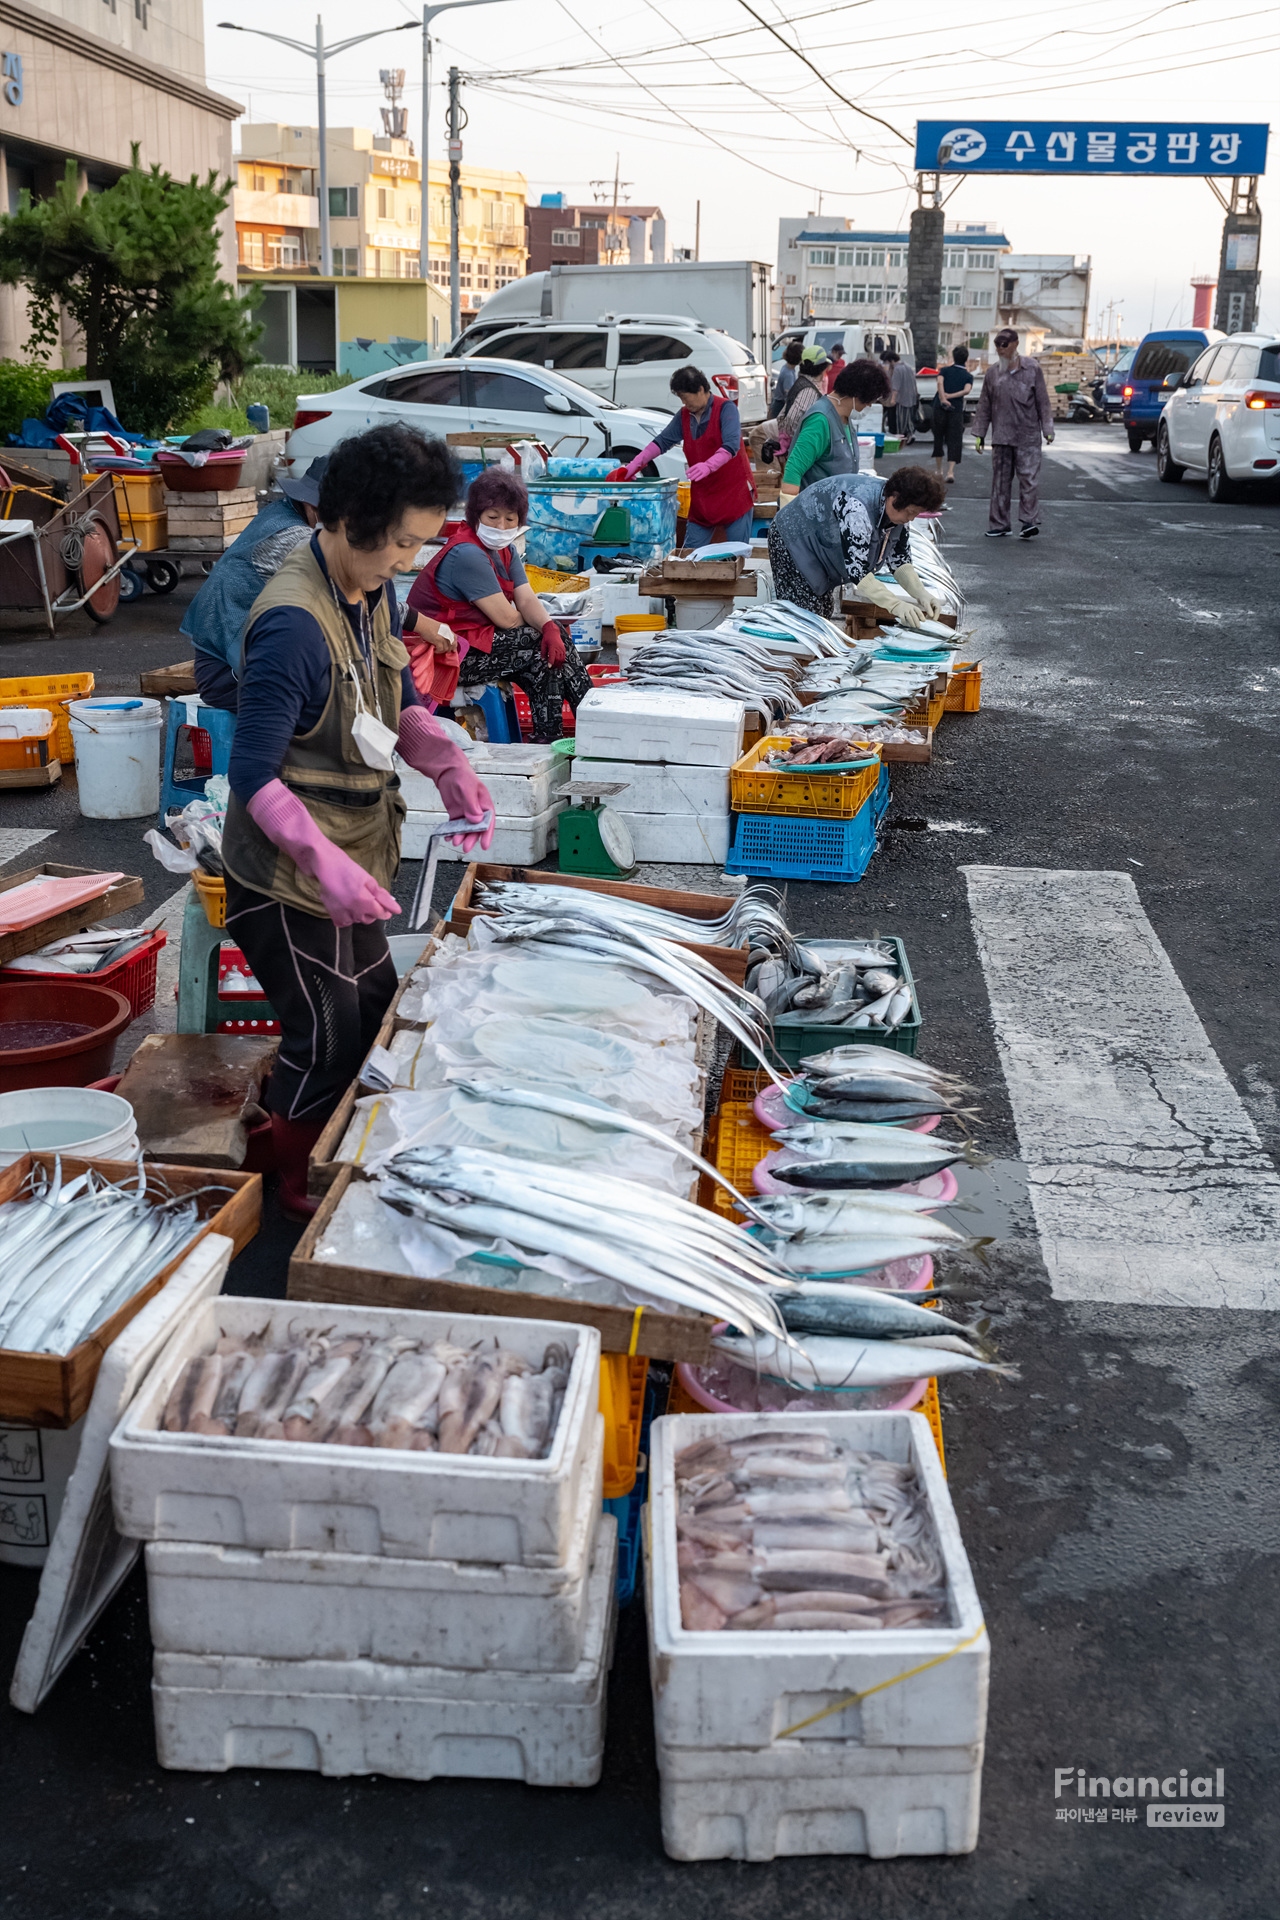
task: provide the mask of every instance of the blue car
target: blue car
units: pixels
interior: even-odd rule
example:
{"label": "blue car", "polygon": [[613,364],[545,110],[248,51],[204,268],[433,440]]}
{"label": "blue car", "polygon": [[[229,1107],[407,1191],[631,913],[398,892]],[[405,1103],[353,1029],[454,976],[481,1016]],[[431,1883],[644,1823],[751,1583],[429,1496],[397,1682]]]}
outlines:
{"label": "blue car", "polygon": [[1163,384],[1168,375],[1185,373],[1208,344],[1225,337],[1214,329],[1166,329],[1150,333],[1140,342],[1122,386],[1123,417],[1130,450],[1138,453],[1146,442],[1155,440],[1160,416],[1170,394]]}
{"label": "blue car", "polygon": [[1125,409],[1124,389],[1138,349],[1132,346],[1124,350],[1105,376],[1102,403],[1108,422],[1114,417],[1122,417]]}

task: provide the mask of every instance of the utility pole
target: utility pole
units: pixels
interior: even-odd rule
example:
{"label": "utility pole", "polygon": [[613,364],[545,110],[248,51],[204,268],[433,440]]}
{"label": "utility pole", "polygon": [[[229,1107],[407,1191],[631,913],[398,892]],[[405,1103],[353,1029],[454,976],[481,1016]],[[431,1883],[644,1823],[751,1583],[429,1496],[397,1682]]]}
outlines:
{"label": "utility pole", "polygon": [[431,25],[437,15],[457,7],[493,3],[493,0],[443,0],[438,4],[424,5],[422,15],[422,85],[420,275],[423,280],[429,279],[428,205],[429,201],[429,116],[431,81]]}
{"label": "utility pole", "polygon": [[450,305],[451,339],[456,341],[461,331],[460,278],[460,215],[461,207],[460,166],[462,154],[462,126],[459,96],[460,77],[458,68],[451,65],[448,76],[448,145],[450,204]]}
{"label": "utility pole", "polygon": [[700,198],[696,200],[695,223],[695,240],[694,257],[695,261],[700,260],[700,210],[701,204]]}

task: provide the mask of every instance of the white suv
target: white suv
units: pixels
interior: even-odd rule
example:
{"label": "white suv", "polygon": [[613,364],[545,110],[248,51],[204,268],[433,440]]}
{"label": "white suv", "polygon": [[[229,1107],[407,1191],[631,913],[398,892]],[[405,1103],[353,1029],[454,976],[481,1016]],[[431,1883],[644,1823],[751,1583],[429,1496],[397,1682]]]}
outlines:
{"label": "white suv", "polygon": [[696,365],[708,376],[713,394],[736,403],[744,426],[765,420],[768,410],[768,376],[747,348],[724,331],[680,316],[650,315],[635,319],[602,320],[595,324],[528,320],[497,329],[475,323],[453,350],[456,357],[491,356],[557,372],[620,406],[662,409],[670,414],[678,404],[668,384],[678,365]]}
{"label": "white suv", "polygon": [[1156,435],[1157,466],[1160,480],[1176,484],[1188,468],[1206,472],[1208,497],[1217,503],[1237,499],[1243,481],[1280,481],[1280,344],[1271,333],[1235,334],[1208,347],[1185,373],[1168,376],[1164,384],[1171,392],[1161,414]]}

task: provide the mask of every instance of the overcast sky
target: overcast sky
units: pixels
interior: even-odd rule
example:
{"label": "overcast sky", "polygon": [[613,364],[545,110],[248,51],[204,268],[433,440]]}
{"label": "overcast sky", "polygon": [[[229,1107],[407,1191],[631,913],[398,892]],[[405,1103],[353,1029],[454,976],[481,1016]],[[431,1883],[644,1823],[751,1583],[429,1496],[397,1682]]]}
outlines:
{"label": "overcast sky", "polygon": [[[444,70],[453,62],[467,74],[465,159],[524,172],[532,198],[557,189],[582,202],[620,165],[624,199],[663,207],[670,245],[693,245],[696,203],[700,198],[702,257],[776,259],[778,217],[821,210],[863,229],[904,228],[914,199],[911,145],[916,118],[1005,118],[1266,122],[1280,93],[1280,13],[1256,0],[1076,0],[1073,5],[1008,10],[976,0],[970,14],[932,0],[910,9],[911,30],[902,31],[903,8],[878,0],[820,8],[812,1],[650,0],[606,10],[599,0],[492,0],[438,18],[432,109],[432,159],[444,158]],[[1128,335],[1191,320],[1191,274],[1217,271],[1222,212],[1204,180],[998,178],[964,180],[948,204],[948,219],[999,221],[1016,251],[1092,254],[1094,328],[1114,301]],[[314,62],[263,40],[217,28],[224,18],[303,39],[314,34],[314,13],[281,0],[206,0],[206,59],[209,85],[241,102],[252,119],[315,122]],[[381,127],[379,67],[403,66],[414,147],[421,119],[421,34],[406,29],[335,58],[329,70],[329,124]],[[323,16],[327,41],[422,17],[408,0],[328,0]],[[1263,180],[1262,324],[1280,331],[1280,219]],[[1272,145],[1272,174],[1280,173],[1280,140]]]}

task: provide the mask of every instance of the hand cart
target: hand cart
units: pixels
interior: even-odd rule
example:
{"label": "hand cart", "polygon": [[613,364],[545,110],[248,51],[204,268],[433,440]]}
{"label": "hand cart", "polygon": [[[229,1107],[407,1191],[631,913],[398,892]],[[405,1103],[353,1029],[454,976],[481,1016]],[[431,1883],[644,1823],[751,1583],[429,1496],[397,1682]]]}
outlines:
{"label": "hand cart", "polygon": [[98,624],[110,620],[121,600],[121,572],[138,548],[135,539],[122,537],[115,493],[110,475],[97,476],[63,503],[52,494],[25,484],[15,484],[0,465],[4,488],[0,495],[0,610],[42,610],[51,636],[55,631],[57,617],[83,609]]}

